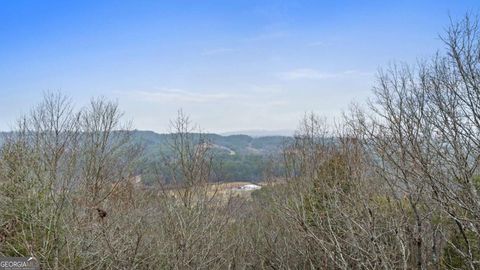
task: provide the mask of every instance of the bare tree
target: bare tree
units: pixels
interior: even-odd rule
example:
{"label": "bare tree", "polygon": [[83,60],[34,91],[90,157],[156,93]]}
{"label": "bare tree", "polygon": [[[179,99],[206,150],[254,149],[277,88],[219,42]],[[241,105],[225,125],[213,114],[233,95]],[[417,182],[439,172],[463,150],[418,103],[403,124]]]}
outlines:
{"label": "bare tree", "polygon": [[235,244],[227,241],[227,230],[233,215],[227,211],[230,198],[221,196],[218,192],[218,188],[210,182],[214,179],[213,166],[213,155],[211,151],[211,145],[203,134],[197,131],[190,121],[189,117],[179,110],[178,117],[170,123],[172,129],[169,138],[168,148],[163,155],[171,178],[167,185],[160,174],[160,192],[157,198],[158,204],[157,210],[160,216],[161,223],[160,228],[164,243],[160,257],[169,265],[175,269],[211,269],[225,267],[232,258],[227,256],[227,251]]}

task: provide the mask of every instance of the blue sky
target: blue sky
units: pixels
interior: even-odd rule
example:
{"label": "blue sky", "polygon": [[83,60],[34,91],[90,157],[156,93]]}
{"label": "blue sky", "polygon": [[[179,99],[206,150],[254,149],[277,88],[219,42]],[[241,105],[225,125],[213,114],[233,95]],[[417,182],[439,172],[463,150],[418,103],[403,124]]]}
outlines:
{"label": "blue sky", "polygon": [[328,117],[337,117],[354,101],[361,103],[369,97],[377,69],[394,61],[414,63],[416,59],[429,57],[443,47],[438,36],[449,23],[449,16],[456,20],[468,12],[480,12],[480,2],[447,0],[413,1],[294,1],[267,0],[251,1],[46,1],[0,0],[0,130],[8,130],[15,119],[40,100],[43,92],[58,90],[70,96],[78,106],[85,105],[92,96],[104,96],[118,101],[127,119],[132,119],[136,128],[164,132],[180,107],[205,130],[213,132],[254,129],[274,130],[279,129],[294,129],[305,111],[313,111]]}

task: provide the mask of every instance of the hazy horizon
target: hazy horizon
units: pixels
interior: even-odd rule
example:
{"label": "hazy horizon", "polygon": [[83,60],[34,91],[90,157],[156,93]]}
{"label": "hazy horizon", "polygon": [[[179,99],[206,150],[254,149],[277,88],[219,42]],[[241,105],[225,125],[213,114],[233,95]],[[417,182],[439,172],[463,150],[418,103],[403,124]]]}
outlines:
{"label": "hazy horizon", "polygon": [[[222,131],[218,132],[214,132],[206,130],[198,130],[199,133],[212,134],[223,136],[240,135],[246,135],[252,137],[262,137],[279,136],[292,137],[296,131],[293,129],[284,129],[282,130],[235,130],[222,132]],[[153,132],[162,135],[166,134],[170,134],[173,132],[166,130],[168,131],[153,131],[153,130],[133,128],[132,131],[147,132]],[[15,132],[15,130],[0,130],[0,133],[4,133]]]}

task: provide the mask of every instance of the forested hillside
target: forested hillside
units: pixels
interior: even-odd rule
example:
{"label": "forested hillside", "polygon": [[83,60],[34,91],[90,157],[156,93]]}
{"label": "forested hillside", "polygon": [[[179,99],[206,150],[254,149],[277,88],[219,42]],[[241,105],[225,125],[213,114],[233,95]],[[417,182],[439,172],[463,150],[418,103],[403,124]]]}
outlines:
{"label": "forested hillside", "polygon": [[[279,162],[282,158],[282,151],[285,145],[289,144],[293,141],[293,137],[279,136],[257,137],[253,137],[245,135],[233,135],[225,136],[214,134],[209,134],[193,133],[194,140],[202,140],[211,150],[215,157],[215,176],[211,181],[261,181],[264,177],[267,169],[276,176],[281,176],[282,172]],[[163,175],[164,180],[171,180],[170,172],[165,167],[165,159],[172,155],[169,145],[171,138],[175,135],[169,134],[160,134],[150,131],[144,131],[134,130],[131,134],[131,143],[141,147],[144,153],[141,159],[137,164],[136,173],[141,176],[143,184],[150,186],[157,180],[159,173]],[[14,134],[4,132],[0,134],[0,147],[5,137],[11,136]]]}
{"label": "forested hillside", "polygon": [[[211,149],[213,155],[215,160],[215,172],[212,181],[260,181],[264,178],[266,168],[271,168],[270,172],[277,176],[281,175],[281,167],[279,162],[282,158],[282,150],[285,145],[289,144],[293,141],[293,137],[275,136],[254,138],[246,135],[235,135],[223,136],[215,134],[205,134],[193,133],[194,140],[200,140]],[[170,172],[166,169],[164,160],[168,158],[171,154],[169,145],[171,138],[175,135],[169,134],[159,134],[149,131],[133,131],[133,142],[142,145],[144,149],[145,155],[139,163],[138,170],[138,174],[142,175],[142,179],[145,185],[150,185],[157,180],[158,172],[161,172],[165,180],[169,181],[171,178]],[[268,164],[274,164],[273,167]]]}

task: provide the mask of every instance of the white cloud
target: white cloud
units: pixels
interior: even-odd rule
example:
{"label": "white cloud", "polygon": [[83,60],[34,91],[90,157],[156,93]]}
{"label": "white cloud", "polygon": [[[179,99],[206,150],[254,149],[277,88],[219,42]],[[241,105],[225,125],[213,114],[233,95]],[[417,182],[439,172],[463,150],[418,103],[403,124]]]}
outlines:
{"label": "white cloud", "polygon": [[374,72],[367,72],[355,70],[347,70],[342,73],[346,76],[373,76],[374,74]]}
{"label": "white cloud", "polygon": [[180,89],[164,89],[157,91],[134,91],[129,93],[130,95],[138,98],[142,100],[160,102],[188,102],[199,103],[212,102],[234,98],[236,96],[226,93],[200,93],[182,90]]}
{"label": "white cloud", "polygon": [[306,44],[309,47],[331,47],[335,45],[336,44],[343,43],[346,41],[341,41],[337,38],[327,38],[329,39],[318,40],[314,40]]}
{"label": "white cloud", "polygon": [[273,95],[277,95],[283,92],[286,92],[282,84],[271,84],[267,85],[257,84],[253,84],[248,86],[248,89],[250,89],[250,92],[257,95],[266,95],[264,94]]}
{"label": "white cloud", "polygon": [[201,54],[204,56],[209,56],[223,54],[235,51],[234,49],[230,48],[212,48],[214,49],[209,49],[202,52]]}
{"label": "white cloud", "polygon": [[315,42],[308,43],[307,46],[312,47],[323,47],[327,45],[327,43],[323,41],[313,41]]}
{"label": "white cloud", "polygon": [[270,31],[256,36],[245,38],[244,41],[248,42],[265,41],[274,40],[287,37],[288,35],[289,37],[289,33],[285,31]]}
{"label": "white cloud", "polygon": [[373,73],[367,72],[363,72],[354,70],[350,70],[339,72],[323,72],[313,69],[305,68],[301,68],[279,73],[278,77],[283,80],[320,80],[351,77],[362,76],[368,76]]}
{"label": "white cloud", "polygon": [[287,80],[311,79],[317,79],[315,80],[333,78],[337,76],[337,74],[333,73],[326,73],[315,70],[313,69],[303,68],[301,69],[296,69],[284,72],[279,73],[279,77],[282,79]]}

